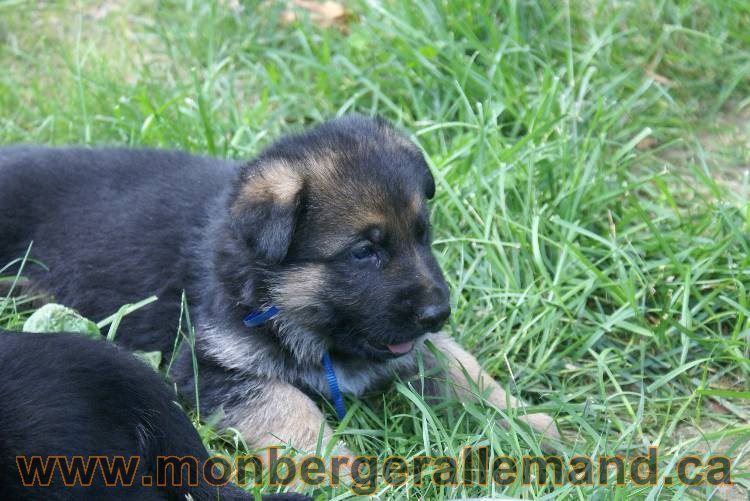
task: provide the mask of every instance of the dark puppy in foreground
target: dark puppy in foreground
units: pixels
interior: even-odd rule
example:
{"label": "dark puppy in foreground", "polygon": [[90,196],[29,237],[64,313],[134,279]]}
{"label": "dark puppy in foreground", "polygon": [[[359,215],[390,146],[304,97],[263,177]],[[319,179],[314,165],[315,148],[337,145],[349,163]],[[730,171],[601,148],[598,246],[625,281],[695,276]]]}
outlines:
{"label": "dark puppy in foreground", "polygon": [[[183,472],[183,487],[169,486],[172,470],[165,470],[165,487],[157,487],[157,456],[192,456],[202,465],[209,457],[189,419],[175,403],[176,396],[158,374],[127,352],[105,341],[98,342],[78,335],[13,333],[0,330],[0,499],[122,499],[145,500],[185,499],[188,494],[197,500],[253,500],[254,496],[231,485],[211,486],[200,473],[195,486],[188,486],[188,472]],[[104,456],[113,465],[120,456],[127,462],[136,455],[138,459],[129,487],[124,486],[130,476],[124,473],[118,485],[107,486],[103,475],[98,468],[90,479],[91,486],[82,486],[86,476],[79,477],[77,486],[66,486],[59,465],[49,477],[47,486],[23,486],[21,472],[31,465],[35,456],[48,464],[51,456],[63,456],[70,466],[77,455],[85,461],[95,456]],[[309,498],[294,494],[264,495],[263,500],[300,500]],[[39,473],[38,482],[45,476]]]}
{"label": "dark puppy in foreground", "polygon": [[[126,317],[118,330],[118,342],[133,349],[171,351],[180,314],[180,293],[185,289],[196,329],[195,352],[198,361],[199,397],[202,416],[223,410],[223,424],[240,430],[250,446],[262,446],[282,441],[309,452],[314,452],[324,416],[310,397],[331,395],[321,359],[329,352],[342,391],[355,395],[384,386],[395,376],[416,376],[420,356],[428,369],[440,369],[461,398],[471,398],[480,390],[499,408],[517,405],[471,356],[446,335],[437,333],[450,314],[448,288],[431,250],[427,201],[434,196],[435,182],[419,149],[385,122],[352,115],[282,139],[249,163],[238,163],[155,150],[8,148],[0,151],[0,263],[20,257],[33,240],[31,256],[47,267],[28,265],[24,272],[34,286],[95,320],[109,315],[123,305],[156,293],[160,300]],[[180,391],[190,399],[194,392],[191,352],[183,342],[173,374]],[[548,415],[519,413],[538,431],[556,437],[554,425]],[[275,306],[279,313],[264,324],[247,328],[242,319],[252,312],[264,312]],[[429,342],[446,357],[435,356],[425,342]],[[324,427],[325,440],[332,436],[330,428]]]}

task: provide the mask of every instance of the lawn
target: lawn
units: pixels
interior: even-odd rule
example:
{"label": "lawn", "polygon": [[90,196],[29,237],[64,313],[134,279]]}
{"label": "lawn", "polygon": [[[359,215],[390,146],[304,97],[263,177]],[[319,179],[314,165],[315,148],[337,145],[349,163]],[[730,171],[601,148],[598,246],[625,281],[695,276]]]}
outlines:
{"label": "lawn", "polygon": [[[453,311],[448,330],[481,359],[483,366],[534,409],[552,413],[568,438],[560,456],[641,455],[652,445],[659,449],[659,486],[632,485],[554,486],[383,486],[377,493],[381,498],[445,499],[489,495],[583,499],[746,499],[750,481],[750,115],[750,1],[461,1],[391,0],[346,3],[348,13],[330,23],[286,2],[182,1],[33,2],[0,0],[0,143],[105,144],[175,148],[224,157],[249,158],[281,134],[345,112],[377,113],[399,124],[423,147],[436,177],[438,193],[432,204],[434,248],[452,290]],[[385,395],[349,403],[351,417],[339,429],[344,440],[357,452],[380,456],[459,455],[463,446],[489,445],[493,454],[518,457],[540,452],[539,439],[520,428],[502,428],[492,407],[451,402],[432,407],[401,383]],[[727,455],[734,464],[732,487],[665,485],[678,457]],[[0,302],[0,326],[19,327],[31,310],[22,296]],[[237,446],[234,434],[196,422],[209,447],[232,454]],[[307,490],[315,495],[347,497],[347,488]]]}

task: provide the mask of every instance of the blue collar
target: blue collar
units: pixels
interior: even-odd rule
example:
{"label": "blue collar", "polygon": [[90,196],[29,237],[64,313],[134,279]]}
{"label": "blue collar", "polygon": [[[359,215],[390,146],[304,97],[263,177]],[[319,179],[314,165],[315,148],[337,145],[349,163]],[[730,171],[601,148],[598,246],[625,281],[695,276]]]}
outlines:
{"label": "blue collar", "polygon": [[244,318],[243,323],[248,327],[256,327],[261,325],[274,316],[279,312],[278,307],[272,306],[265,310],[254,310]]}
{"label": "blue collar", "polygon": [[343,396],[338,385],[337,379],[329,353],[327,352],[323,354],[322,363],[325,369],[327,382],[330,390],[337,415],[340,421],[342,421],[346,414],[346,410]]}
{"label": "blue collar", "polygon": [[[327,352],[323,354],[322,362],[326,375],[326,379],[333,401],[336,412],[339,420],[343,420],[346,414],[346,409],[342,393],[340,390],[334,368],[329,353]],[[279,308],[272,306],[265,310],[254,310],[244,318],[243,323],[248,327],[258,327],[279,313]]]}

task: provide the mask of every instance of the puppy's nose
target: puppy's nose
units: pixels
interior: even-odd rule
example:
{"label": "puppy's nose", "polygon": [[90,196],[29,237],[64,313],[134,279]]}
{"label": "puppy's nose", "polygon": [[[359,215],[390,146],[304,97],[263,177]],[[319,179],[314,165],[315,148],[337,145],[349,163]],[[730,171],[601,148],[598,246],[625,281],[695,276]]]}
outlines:
{"label": "puppy's nose", "polygon": [[417,321],[427,332],[435,332],[439,330],[448,318],[451,312],[450,305],[446,302],[429,305],[421,310],[418,314]]}

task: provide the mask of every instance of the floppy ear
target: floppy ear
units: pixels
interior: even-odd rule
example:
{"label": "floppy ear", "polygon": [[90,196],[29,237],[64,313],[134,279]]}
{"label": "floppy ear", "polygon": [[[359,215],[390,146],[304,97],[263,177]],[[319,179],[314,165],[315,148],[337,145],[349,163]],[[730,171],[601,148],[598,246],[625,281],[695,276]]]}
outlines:
{"label": "floppy ear", "polygon": [[434,178],[429,168],[425,162],[425,178],[423,183],[425,196],[426,196],[428,200],[433,198],[436,191],[436,187],[435,183]]}
{"label": "floppy ear", "polygon": [[419,164],[422,177],[422,186],[424,194],[428,200],[434,197],[436,190],[435,180],[427,163],[422,152],[419,150],[417,163]]}
{"label": "floppy ear", "polygon": [[286,256],[290,246],[302,197],[303,181],[301,175],[283,161],[271,160],[251,167],[246,170],[235,193],[235,197],[231,205],[232,226],[238,238],[244,241],[256,258],[270,264],[280,264]]}
{"label": "floppy ear", "polygon": [[[436,189],[434,178],[424,157],[424,154],[417,145],[396,129],[390,122],[379,116],[375,116],[373,120],[379,129],[384,132],[386,139],[393,145],[399,148],[405,148],[418,164],[423,178],[422,186],[424,194],[428,200],[434,197]],[[367,120],[358,115],[354,114],[349,117],[350,120]]]}

